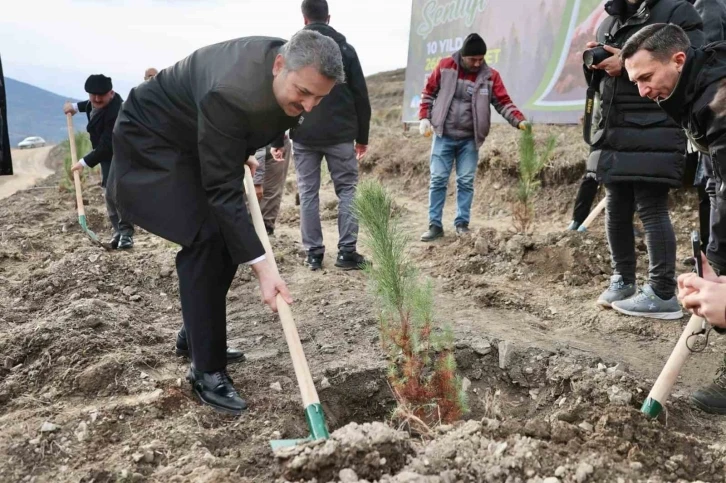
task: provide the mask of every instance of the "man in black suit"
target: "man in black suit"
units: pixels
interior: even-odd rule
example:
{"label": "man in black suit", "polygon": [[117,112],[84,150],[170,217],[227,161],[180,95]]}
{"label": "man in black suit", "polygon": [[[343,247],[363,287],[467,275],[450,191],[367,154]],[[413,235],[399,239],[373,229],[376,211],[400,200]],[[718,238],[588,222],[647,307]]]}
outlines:
{"label": "man in black suit", "polygon": [[292,302],[286,285],[265,260],[265,252],[254,230],[245,204],[243,183],[245,162],[259,148],[271,143],[278,149],[283,146],[283,132],[298,123],[299,116],[316,106],[344,76],[340,50],[334,41],[316,32],[306,31],[295,34],[290,41],[267,37],[246,37],[204,47],[132,90],[123,106],[114,130],[114,160],[108,186],[124,217],[153,233],[181,245],[176,261],[184,325],[192,359],[187,378],[200,401],[226,413],[239,414],[248,406],[234,388],[226,370],[226,296],[239,264],[249,264],[259,281],[263,300],[275,311],[277,294]]}
{"label": "man in black suit", "polygon": [[65,114],[70,113],[74,115],[78,112],[85,112],[88,118],[87,130],[90,136],[93,150],[82,158],[72,167],[72,171],[80,171],[87,167],[93,168],[100,163],[102,172],[102,182],[108,215],[114,230],[114,234],[110,243],[113,248],[128,249],[133,247],[133,240],[134,228],[132,224],[120,218],[114,203],[106,194],[106,186],[113,155],[112,136],[113,128],[123,101],[120,95],[113,91],[112,79],[102,74],[90,75],[85,84],[85,89],[89,96],[89,100],[76,103],[66,102],[63,108]]}

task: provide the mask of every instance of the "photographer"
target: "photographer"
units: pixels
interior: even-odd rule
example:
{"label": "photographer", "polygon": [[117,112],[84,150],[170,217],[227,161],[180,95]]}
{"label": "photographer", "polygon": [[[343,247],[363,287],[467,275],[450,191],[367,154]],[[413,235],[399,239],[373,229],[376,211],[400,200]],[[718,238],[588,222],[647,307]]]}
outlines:
{"label": "photographer", "polygon": [[[666,116],[655,103],[640,97],[637,89],[630,80],[618,57],[620,47],[640,30],[654,23],[671,22],[682,26],[696,46],[704,42],[701,19],[692,5],[681,0],[611,0],[604,7],[609,16],[598,29],[596,40],[587,44],[591,65],[585,65],[586,77],[589,85],[596,74],[602,77],[597,86],[601,96],[599,122],[593,135],[588,167],[605,186],[607,195],[607,213],[606,228],[613,268],[610,286],[598,298],[597,305],[610,307],[624,314],[661,319],[678,319],[683,315],[675,294],[676,241],[668,209],[668,195],[670,188],[680,186],[685,162],[686,138],[680,127]],[[649,260],[649,281],[636,291],[636,257],[633,223],[635,211],[643,223]]]}

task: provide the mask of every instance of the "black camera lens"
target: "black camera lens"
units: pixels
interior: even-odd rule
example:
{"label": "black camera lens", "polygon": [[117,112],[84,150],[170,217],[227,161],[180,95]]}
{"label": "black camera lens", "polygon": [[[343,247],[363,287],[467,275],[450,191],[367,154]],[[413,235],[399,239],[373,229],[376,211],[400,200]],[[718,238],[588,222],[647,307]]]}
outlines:
{"label": "black camera lens", "polygon": [[609,52],[602,46],[598,46],[591,49],[585,50],[583,53],[583,61],[586,66],[590,68],[594,65],[599,64],[606,59],[612,56],[613,54]]}

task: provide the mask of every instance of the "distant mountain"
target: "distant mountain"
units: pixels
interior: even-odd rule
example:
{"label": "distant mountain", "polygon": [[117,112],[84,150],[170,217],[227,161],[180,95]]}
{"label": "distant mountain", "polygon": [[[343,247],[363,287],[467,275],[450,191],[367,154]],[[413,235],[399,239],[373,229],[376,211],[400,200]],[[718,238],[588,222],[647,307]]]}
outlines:
{"label": "distant mountain", "polygon": [[[49,143],[56,143],[68,138],[65,116],[62,111],[63,104],[68,98],[11,78],[5,77],[9,134],[10,145],[14,147],[24,138],[30,136],[41,136]],[[86,115],[78,114],[73,118],[75,131],[84,131],[87,123]]]}

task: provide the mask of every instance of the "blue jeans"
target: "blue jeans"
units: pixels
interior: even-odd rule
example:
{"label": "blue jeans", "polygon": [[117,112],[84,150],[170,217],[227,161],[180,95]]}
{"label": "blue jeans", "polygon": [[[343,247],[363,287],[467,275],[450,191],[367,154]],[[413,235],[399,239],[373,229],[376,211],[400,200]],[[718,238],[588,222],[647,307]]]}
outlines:
{"label": "blue jeans", "polygon": [[429,223],[443,228],[442,220],[448,181],[455,161],[456,163],[457,202],[457,212],[454,225],[468,224],[470,220],[470,211],[473,198],[474,182],[478,160],[478,152],[474,138],[462,139],[455,139],[444,136],[434,136],[432,147],[430,163]]}

